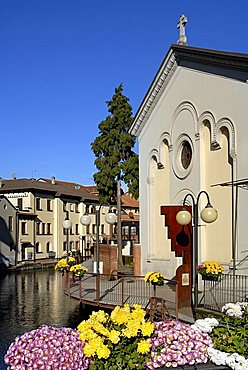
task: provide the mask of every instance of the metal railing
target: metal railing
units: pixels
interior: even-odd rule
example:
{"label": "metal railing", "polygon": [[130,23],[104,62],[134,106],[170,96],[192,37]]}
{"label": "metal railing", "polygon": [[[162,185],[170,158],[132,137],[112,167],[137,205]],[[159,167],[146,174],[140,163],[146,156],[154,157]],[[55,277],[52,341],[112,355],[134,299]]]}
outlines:
{"label": "metal railing", "polygon": [[97,306],[113,308],[114,306],[128,304],[132,307],[135,303],[141,305],[143,308],[148,309],[150,304],[150,299],[153,297],[158,297],[163,298],[167,309],[171,316],[178,318],[178,295],[177,282],[173,280],[164,280],[164,286],[154,286],[146,283],[143,276],[123,275],[119,277],[117,276],[102,274],[86,273],[82,279],[74,281],[69,274],[63,278],[67,279],[67,284],[64,284],[64,288],[67,292],[70,298],[74,298],[79,300],[83,303]]}
{"label": "metal railing", "polygon": [[[248,276],[238,275],[235,276],[235,282],[233,275],[223,274],[219,281],[204,281],[203,295],[200,301],[200,306],[211,309],[220,311],[222,306],[228,303],[232,303],[248,301]],[[233,286],[235,287],[235,291],[233,290]]]}

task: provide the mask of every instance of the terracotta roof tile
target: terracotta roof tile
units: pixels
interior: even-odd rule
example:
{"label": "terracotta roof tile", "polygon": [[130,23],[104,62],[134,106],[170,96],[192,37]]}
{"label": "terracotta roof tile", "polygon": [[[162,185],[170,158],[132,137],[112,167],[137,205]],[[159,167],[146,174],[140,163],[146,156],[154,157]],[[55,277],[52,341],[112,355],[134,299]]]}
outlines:
{"label": "terracotta roof tile", "polygon": [[4,194],[5,193],[17,191],[41,191],[54,194],[54,196],[66,196],[80,198],[97,201],[97,197],[90,193],[86,190],[81,188],[77,189],[68,186],[63,184],[64,183],[58,184],[53,184],[50,182],[40,180],[21,178],[23,179],[13,179],[9,180],[3,179],[2,182],[2,186],[0,189],[0,193]]}

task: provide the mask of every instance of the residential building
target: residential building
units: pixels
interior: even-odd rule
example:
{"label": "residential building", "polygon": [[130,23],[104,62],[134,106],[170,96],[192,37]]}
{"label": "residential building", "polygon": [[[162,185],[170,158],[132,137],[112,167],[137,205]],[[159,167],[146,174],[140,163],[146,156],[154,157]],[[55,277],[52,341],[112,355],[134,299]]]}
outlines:
{"label": "residential building", "polygon": [[[98,202],[97,197],[89,193],[79,186],[75,187],[70,187],[59,184],[53,179],[50,183],[43,180],[27,179],[16,179],[6,180],[2,179],[1,184],[0,191],[18,211],[18,235],[17,244],[18,248],[16,260],[17,263],[28,260],[34,261],[52,256],[57,258],[61,256],[63,252],[74,249],[80,251],[83,256],[85,254],[86,242],[84,239],[88,232],[84,226],[80,224],[80,218],[85,212],[87,207],[94,207]],[[72,226],[70,230],[63,229],[63,221],[67,218],[71,220]]]}
{"label": "residential building", "polygon": [[15,264],[17,253],[17,238],[18,226],[17,222],[18,218],[18,211],[7,198],[0,194],[0,265],[4,265],[8,267]]}
{"label": "residential building", "polygon": [[[20,179],[2,179],[0,182],[0,195],[2,199],[10,205],[6,208],[13,213],[13,246],[15,246],[10,256],[7,247],[4,251],[5,255],[8,259],[11,255],[11,263],[20,263],[24,261],[36,261],[51,258],[59,258],[64,251],[76,250],[79,251],[83,259],[90,258],[92,248],[96,240],[96,231],[95,216],[96,208],[99,204],[97,192],[91,190],[96,187],[86,187],[82,185],[70,182],[60,181],[54,178],[50,179],[41,178],[37,180],[24,178]],[[138,202],[127,195],[123,195],[123,208],[125,223],[129,218],[130,232],[133,240],[138,240]],[[116,229],[113,230],[113,226],[107,224],[104,217],[108,209],[104,204],[100,217],[100,237],[102,242],[111,240],[115,238]],[[91,222],[89,226],[83,226],[80,222],[80,218],[84,213],[88,213],[91,217]],[[70,219],[72,225],[69,230],[63,228],[63,220]],[[6,225],[8,225],[10,214],[4,216],[0,213],[3,218]]]}

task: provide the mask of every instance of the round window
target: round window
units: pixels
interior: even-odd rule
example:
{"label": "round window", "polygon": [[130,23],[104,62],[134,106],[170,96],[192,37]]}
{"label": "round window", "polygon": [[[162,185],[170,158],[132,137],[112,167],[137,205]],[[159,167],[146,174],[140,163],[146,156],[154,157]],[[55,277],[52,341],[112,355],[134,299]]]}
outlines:
{"label": "round window", "polygon": [[184,141],[182,144],[181,155],[181,163],[184,169],[187,169],[189,166],[191,162],[192,158],[192,149],[190,143],[188,141]]}
{"label": "round window", "polygon": [[194,157],[194,146],[192,141],[190,137],[186,134],[181,134],[177,139],[175,142],[172,166],[173,164],[173,170],[176,176],[181,179],[185,179],[190,173],[193,167]]}

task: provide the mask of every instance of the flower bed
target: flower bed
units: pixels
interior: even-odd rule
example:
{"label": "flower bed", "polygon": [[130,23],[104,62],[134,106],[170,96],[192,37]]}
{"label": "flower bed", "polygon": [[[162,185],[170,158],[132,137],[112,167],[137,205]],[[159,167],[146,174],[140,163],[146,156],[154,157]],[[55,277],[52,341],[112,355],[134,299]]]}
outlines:
{"label": "flower bed", "polygon": [[152,323],[145,320],[146,313],[138,304],[131,308],[127,305],[121,308],[117,306],[110,315],[103,311],[93,312],[89,319],[81,322],[77,330],[66,328],[56,328],[44,326],[16,338],[9,348],[5,358],[9,370],[21,369],[25,370],[40,369],[52,370],[56,369],[91,370],[162,369],[172,368],[185,369],[201,369],[208,370],[217,368],[222,369],[230,368],[234,370],[248,370],[248,359],[246,359],[248,351],[248,303],[239,303],[235,304],[229,303],[222,308],[223,316],[220,326],[218,320],[214,318],[209,318],[198,320],[192,326],[173,320]]}
{"label": "flower bed", "polygon": [[89,368],[90,359],[85,356],[83,351],[84,347],[84,343],[80,340],[78,331],[67,328],[58,328],[47,326],[42,326],[36,330],[26,333],[20,337],[17,337],[13,343],[10,346],[4,359],[6,363],[10,366],[6,369],[11,370],[21,369],[25,370],[42,369],[51,370],[55,369],[76,370],[85,370]]}

